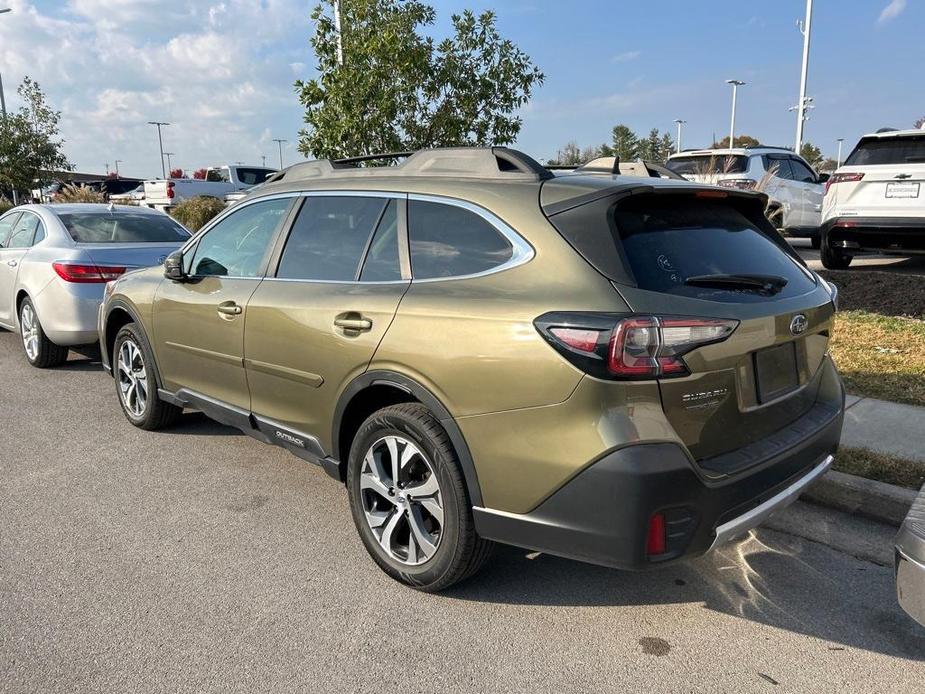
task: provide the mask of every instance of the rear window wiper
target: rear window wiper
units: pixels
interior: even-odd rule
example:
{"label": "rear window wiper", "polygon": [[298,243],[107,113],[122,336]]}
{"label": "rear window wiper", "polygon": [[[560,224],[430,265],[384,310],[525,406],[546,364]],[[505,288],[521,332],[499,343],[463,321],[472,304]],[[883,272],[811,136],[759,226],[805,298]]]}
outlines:
{"label": "rear window wiper", "polygon": [[740,289],[753,290],[765,294],[771,295],[779,293],[787,283],[787,279],[783,277],[774,275],[748,274],[712,274],[688,277],[685,281],[686,285],[718,288],[723,289]]}

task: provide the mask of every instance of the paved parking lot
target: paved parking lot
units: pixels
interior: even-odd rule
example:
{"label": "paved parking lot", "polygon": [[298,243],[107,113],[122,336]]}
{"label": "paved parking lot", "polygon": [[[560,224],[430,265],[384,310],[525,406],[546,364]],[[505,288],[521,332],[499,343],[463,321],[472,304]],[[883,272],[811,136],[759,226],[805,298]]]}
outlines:
{"label": "paved parking lot", "polygon": [[711,557],[645,574],[628,574],[501,547],[490,566],[474,580],[443,595],[422,595],[388,580],[366,556],[352,525],[343,489],[318,469],[192,413],[169,432],[147,433],[132,428],[119,412],[112,383],[93,361],[75,357],[61,370],[40,372],[25,365],[16,336],[0,330],[0,692],[124,692],[247,691],[366,692],[833,691],[917,692],[925,679],[925,633],[897,608],[890,569],[787,534],[766,530]]}
{"label": "paved parking lot", "polygon": [[[871,270],[895,272],[904,274],[925,275],[925,256],[918,256],[908,257],[881,255],[866,255],[855,257],[850,266],[851,270]],[[812,270],[823,270],[819,250],[812,250],[809,239],[788,239],[791,244],[806,261]]]}

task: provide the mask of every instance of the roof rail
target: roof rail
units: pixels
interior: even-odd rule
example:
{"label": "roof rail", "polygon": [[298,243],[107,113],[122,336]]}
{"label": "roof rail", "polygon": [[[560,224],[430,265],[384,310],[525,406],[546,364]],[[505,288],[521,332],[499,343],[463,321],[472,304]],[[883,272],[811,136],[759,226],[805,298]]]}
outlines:
{"label": "roof rail", "polygon": [[760,143],[755,145],[746,145],[743,149],[768,149],[783,150],[792,152],[794,148],[785,146],[776,146],[761,144]]}
{"label": "roof rail", "polygon": [[[267,178],[267,183],[323,178],[403,176],[439,176],[443,177],[518,180],[546,180],[554,175],[535,160],[522,152],[504,147],[456,147],[419,150],[415,152],[398,152],[366,155],[336,160],[317,160],[297,163]],[[406,158],[401,164],[390,166],[356,166],[362,162]]]}

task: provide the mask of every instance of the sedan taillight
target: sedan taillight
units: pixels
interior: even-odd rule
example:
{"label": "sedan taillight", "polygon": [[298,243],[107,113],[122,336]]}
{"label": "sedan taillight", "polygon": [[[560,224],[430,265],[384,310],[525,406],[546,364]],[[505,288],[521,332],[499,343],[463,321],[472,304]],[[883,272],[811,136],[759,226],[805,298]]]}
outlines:
{"label": "sedan taillight", "polygon": [[738,321],[725,319],[649,316],[610,317],[606,314],[552,313],[538,318],[535,322],[537,328],[547,341],[574,364],[589,374],[602,378],[638,380],[682,376],[690,374],[682,356],[699,347],[722,341],[729,337],[738,325]]}
{"label": "sedan taillight", "polygon": [[827,193],[832,185],[843,182],[856,182],[862,180],[864,177],[864,173],[836,173],[831,175],[825,184],[825,193]]}
{"label": "sedan taillight", "polygon": [[55,262],[51,265],[60,278],[68,282],[75,283],[104,283],[116,279],[126,271],[126,266],[104,266],[92,264],[81,264],[61,262]]}

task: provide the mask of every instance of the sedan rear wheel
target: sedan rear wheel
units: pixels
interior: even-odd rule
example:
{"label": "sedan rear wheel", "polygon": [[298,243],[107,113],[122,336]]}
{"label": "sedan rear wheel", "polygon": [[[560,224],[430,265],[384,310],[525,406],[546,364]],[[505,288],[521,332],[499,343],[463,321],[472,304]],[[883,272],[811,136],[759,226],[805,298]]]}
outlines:
{"label": "sedan rear wheel", "polygon": [[22,300],[19,310],[19,319],[20,331],[25,354],[30,364],[38,368],[47,368],[57,366],[64,363],[67,359],[69,351],[67,347],[63,347],[55,344],[46,336],[31,299],[27,297]]}

